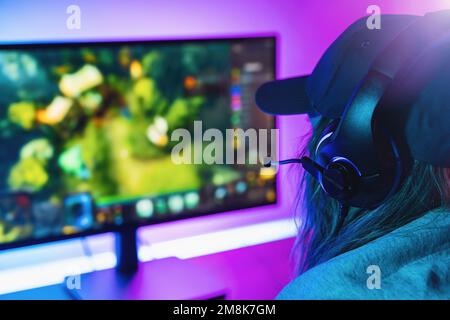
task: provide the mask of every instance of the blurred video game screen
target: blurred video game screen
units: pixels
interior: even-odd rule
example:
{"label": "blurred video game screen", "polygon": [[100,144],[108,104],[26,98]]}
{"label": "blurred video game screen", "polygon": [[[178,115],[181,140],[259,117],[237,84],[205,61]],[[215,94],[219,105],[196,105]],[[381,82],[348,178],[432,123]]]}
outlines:
{"label": "blurred video game screen", "polygon": [[177,142],[171,140],[171,133],[180,127],[194,132],[194,121],[202,121],[202,131],[215,127],[223,132],[227,129],[274,129],[274,119],[260,112],[256,107],[253,97],[258,85],[274,78],[274,38],[237,39],[113,43],[0,46],[0,201],[0,247],[27,241],[42,241],[81,234],[101,232],[111,226],[120,226],[127,223],[146,224],[273,203],[276,201],[275,172],[261,173],[261,166],[256,164],[174,164],[170,153]]}

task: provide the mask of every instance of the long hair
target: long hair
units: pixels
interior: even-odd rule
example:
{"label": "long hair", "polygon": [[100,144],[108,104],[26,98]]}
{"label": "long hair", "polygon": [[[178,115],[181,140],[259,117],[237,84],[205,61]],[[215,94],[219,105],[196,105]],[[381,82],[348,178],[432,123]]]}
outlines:
{"label": "long hair", "polygon": [[[450,200],[450,169],[436,167],[415,161],[410,173],[397,192],[376,209],[370,210],[351,208],[345,218],[340,216],[339,202],[326,195],[317,181],[308,174],[302,173],[297,199],[297,210],[300,223],[299,232],[293,253],[296,264],[296,275],[301,274],[313,267],[345,252],[355,249],[396,229],[420,217],[432,209],[448,209]],[[319,122],[314,131],[306,148],[302,151],[302,155],[307,154],[313,154],[321,133],[330,121],[324,118]]]}

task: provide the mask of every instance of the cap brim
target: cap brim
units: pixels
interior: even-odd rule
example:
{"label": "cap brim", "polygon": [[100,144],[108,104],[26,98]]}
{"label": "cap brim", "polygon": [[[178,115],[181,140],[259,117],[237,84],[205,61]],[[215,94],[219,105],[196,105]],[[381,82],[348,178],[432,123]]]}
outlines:
{"label": "cap brim", "polygon": [[258,89],[255,96],[255,100],[257,105],[263,112],[274,115],[287,115],[298,114],[317,113],[317,111],[313,108],[307,93],[306,84],[308,76],[302,76],[304,77],[299,77],[281,80],[272,81],[264,84],[260,87]]}

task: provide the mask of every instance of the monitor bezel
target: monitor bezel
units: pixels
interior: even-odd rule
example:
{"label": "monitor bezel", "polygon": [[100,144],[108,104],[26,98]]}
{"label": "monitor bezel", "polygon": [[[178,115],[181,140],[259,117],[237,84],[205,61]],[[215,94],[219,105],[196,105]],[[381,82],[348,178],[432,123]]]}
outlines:
{"label": "monitor bezel", "polygon": [[[152,45],[163,44],[167,45],[197,42],[219,42],[244,41],[271,40],[273,44],[272,51],[273,62],[271,61],[275,80],[277,77],[278,34],[272,33],[270,34],[261,34],[240,36],[204,37],[164,39],[124,40],[90,41],[92,40],[67,42],[60,41],[54,42],[18,43],[0,43],[0,51],[5,50],[14,50],[44,48],[81,47],[86,45],[95,47],[119,45]],[[279,185],[276,178],[274,181],[275,197],[274,201],[255,205],[237,206],[230,206],[226,209],[221,209],[204,213],[183,213],[182,215],[170,216],[170,218],[139,222],[120,224],[122,225],[107,225],[97,229],[93,229],[65,235],[52,235],[40,238],[29,239],[16,241],[9,243],[0,244],[0,251],[4,250],[36,245],[54,242],[58,242],[100,234],[120,232],[125,227],[132,227],[136,229],[147,226],[179,221],[188,219],[214,215],[255,208],[275,206],[279,205]],[[272,123],[272,128],[277,128],[277,121],[275,116],[271,116]]]}

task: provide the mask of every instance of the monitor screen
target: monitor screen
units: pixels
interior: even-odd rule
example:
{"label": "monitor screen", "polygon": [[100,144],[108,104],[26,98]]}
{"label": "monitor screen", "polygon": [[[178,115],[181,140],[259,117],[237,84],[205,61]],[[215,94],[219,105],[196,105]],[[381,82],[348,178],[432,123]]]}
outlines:
{"label": "monitor screen", "polygon": [[[126,224],[143,225],[267,204],[276,203],[275,174],[261,174],[261,165],[252,163],[175,163],[171,154],[177,142],[172,139],[173,131],[182,128],[194,135],[199,124],[203,133],[210,127],[224,132],[229,129],[274,129],[274,119],[261,113],[256,107],[253,98],[256,88],[261,84],[275,77],[275,38],[257,38],[177,41],[15,45],[0,46],[0,199],[0,248],[4,248],[115,230]],[[192,138],[192,148],[205,147],[209,142]]]}

